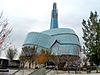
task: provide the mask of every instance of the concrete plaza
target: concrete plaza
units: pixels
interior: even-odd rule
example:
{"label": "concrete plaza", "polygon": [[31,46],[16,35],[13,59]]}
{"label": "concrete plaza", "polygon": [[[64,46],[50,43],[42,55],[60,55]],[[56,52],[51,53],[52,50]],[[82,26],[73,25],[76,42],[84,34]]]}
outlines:
{"label": "concrete plaza", "polygon": [[[100,73],[96,73],[96,71],[93,71],[89,74],[86,73],[88,72],[84,71],[79,72],[76,74],[75,73],[74,71],[69,72],[71,73],[69,74],[68,71],[61,71],[57,70],[59,71],[55,70],[52,70],[46,74],[45,75],[100,75]],[[14,69],[9,69],[9,72],[4,73],[0,72],[0,75],[13,75],[11,74],[16,75],[28,75],[35,70],[31,69],[23,69],[14,74],[12,74],[18,70]],[[41,72],[37,74],[30,74],[33,75],[41,75],[42,71],[41,69]],[[47,69],[46,71],[48,71]]]}
{"label": "concrete plaza", "polygon": [[[89,74],[86,73],[88,72],[84,71],[79,72],[76,74],[74,73],[76,72],[72,71],[69,73],[66,71],[61,71],[57,70],[59,71],[55,70],[52,70],[46,74],[45,75],[100,75],[100,73],[96,73],[96,71],[93,71]],[[21,70],[18,72],[14,74],[13,73],[18,70],[10,69],[9,72],[3,73],[0,72],[0,75],[29,75],[32,71],[33,73],[33,69],[27,69]],[[30,75],[41,75],[42,73],[42,69],[41,72],[37,74],[35,73]],[[47,70],[46,69],[46,71],[47,71]]]}
{"label": "concrete plaza", "polygon": [[76,74],[74,73],[76,72],[72,71],[69,73],[66,71],[52,71],[50,72],[46,75],[100,75],[100,73],[95,73],[97,72],[93,71],[89,74],[87,74],[87,72],[86,71],[82,71]]}

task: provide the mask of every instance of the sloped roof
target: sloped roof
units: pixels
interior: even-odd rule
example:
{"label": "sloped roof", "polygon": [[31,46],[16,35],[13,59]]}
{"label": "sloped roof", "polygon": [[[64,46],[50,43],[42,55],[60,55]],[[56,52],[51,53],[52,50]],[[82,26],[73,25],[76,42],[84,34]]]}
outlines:
{"label": "sloped roof", "polygon": [[56,29],[52,29],[41,32],[44,34],[50,35],[54,38],[59,42],[63,44],[64,43],[68,43],[80,45],[80,42],[78,37],[75,32],[71,29],[67,28],[54,28]]}
{"label": "sloped roof", "polygon": [[79,38],[78,37],[72,29],[66,28],[56,28],[58,29],[54,28],[56,29],[51,29],[46,31],[40,32],[42,33],[36,32],[32,32],[28,33],[27,37],[24,43],[25,44],[30,44],[33,45],[31,44],[42,46],[40,47],[50,48],[52,45],[56,40],[61,44],[73,44],[80,45]]}
{"label": "sloped roof", "polygon": [[[54,28],[56,29],[52,29],[45,31],[44,31],[40,33],[36,32],[32,32],[28,33],[27,37],[25,41],[24,45],[37,45],[44,48],[51,48],[54,53],[72,55],[78,55],[80,50],[80,42],[78,37],[72,29],[64,28],[56,28],[58,29]],[[61,53],[60,51],[61,49]]]}
{"label": "sloped roof", "polygon": [[54,28],[56,29],[52,29],[41,32],[48,35],[53,35],[66,33],[69,34],[75,34],[75,33],[72,29],[66,28]]}
{"label": "sloped roof", "polygon": [[53,39],[52,36],[46,34],[35,32],[30,32],[27,36],[27,37],[24,44],[29,44],[38,45],[46,48],[50,48],[53,43],[54,43],[56,39]]}

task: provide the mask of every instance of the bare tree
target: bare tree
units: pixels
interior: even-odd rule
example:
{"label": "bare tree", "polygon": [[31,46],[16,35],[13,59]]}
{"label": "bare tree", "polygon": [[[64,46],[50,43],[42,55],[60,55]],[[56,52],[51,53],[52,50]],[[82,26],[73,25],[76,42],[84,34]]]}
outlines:
{"label": "bare tree", "polygon": [[15,49],[9,48],[6,53],[6,57],[11,61],[14,59],[17,54],[17,49]]}
{"label": "bare tree", "polygon": [[31,65],[34,61],[35,60],[37,47],[35,46],[32,47],[26,46],[22,48],[22,51],[20,56],[20,60],[22,63],[23,65],[24,63],[23,68],[25,64],[27,61],[29,64],[29,68],[31,68]]}
{"label": "bare tree", "polygon": [[9,46],[11,42],[10,43],[9,37],[8,37],[12,30],[12,28],[9,24],[7,19],[4,18],[3,13],[4,12],[1,12],[0,17],[0,53],[2,49],[3,50],[6,50]]}

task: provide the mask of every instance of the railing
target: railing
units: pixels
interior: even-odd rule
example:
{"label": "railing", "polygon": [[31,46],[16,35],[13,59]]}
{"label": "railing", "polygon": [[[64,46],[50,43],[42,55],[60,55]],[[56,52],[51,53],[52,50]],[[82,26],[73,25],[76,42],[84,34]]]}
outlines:
{"label": "railing", "polygon": [[46,70],[45,67],[42,67],[34,70],[32,70],[34,71],[27,75],[41,75],[39,74],[44,75]]}
{"label": "railing", "polygon": [[29,74],[27,75],[45,75],[51,71],[53,69],[50,69],[46,70],[45,67],[40,67],[42,68],[39,68],[35,70]]}
{"label": "railing", "polygon": [[49,73],[49,72],[53,70],[51,69],[49,69],[49,70],[45,72],[45,75]]}
{"label": "railing", "polygon": [[[34,70],[30,73],[26,75],[46,75],[55,68],[51,69],[46,69],[46,67],[42,67],[37,69],[31,69]],[[17,73],[18,73],[22,70],[24,69],[20,68],[18,69],[13,73],[10,75],[17,75]]]}
{"label": "railing", "polygon": [[18,70],[11,74],[12,75],[14,75],[20,71],[22,69],[19,68]]}

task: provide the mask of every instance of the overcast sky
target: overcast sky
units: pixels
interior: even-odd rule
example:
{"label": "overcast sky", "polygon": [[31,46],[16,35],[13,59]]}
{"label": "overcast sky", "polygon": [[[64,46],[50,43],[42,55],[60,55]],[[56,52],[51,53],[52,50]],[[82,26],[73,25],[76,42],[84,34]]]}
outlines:
{"label": "overcast sky", "polygon": [[89,17],[90,11],[97,11],[99,15],[100,13],[100,0],[0,0],[0,11],[4,10],[4,17],[7,17],[9,21],[9,23],[13,28],[11,39],[12,40],[12,44],[16,47],[20,49],[21,49],[22,45],[23,44],[25,39],[28,32],[32,32],[32,31],[36,32],[40,32],[46,30],[48,30],[50,27],[51,12],[52,8],[53,2],[55,2],[57,3],[59,23],[59,27],[62,28],[70,28],[74,30],[79,37],[81,42],[82,42],[82,25],[81,23],[83,19],[87,19]]}

